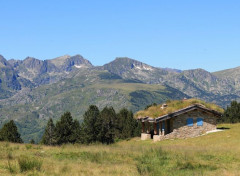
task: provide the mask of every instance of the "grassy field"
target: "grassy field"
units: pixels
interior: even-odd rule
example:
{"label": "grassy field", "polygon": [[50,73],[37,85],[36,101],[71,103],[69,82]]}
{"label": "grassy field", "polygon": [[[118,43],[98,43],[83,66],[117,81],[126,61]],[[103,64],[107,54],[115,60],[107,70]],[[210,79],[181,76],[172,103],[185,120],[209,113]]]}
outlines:
{"label": "grassy field", "polygon": [[72,175],[70,176],[81,175],[91,176],[98,175],[122,175],[126,176],[148,175],[180,175],[184,176],[189,175],[224,175],[228,176],[235,175],[240,175],[240,124],[229,125],[225,124],[218,127],[230,128],[224,131],[210,134],[195,138],[187,139],[167,140],[155,143],[151,141],[140,141],[139,137],[126,141],[121,141],[109,146],[98,144],[88,146],[82,145],[64,145],[60,147],[50,147],[38,145],[24,144],[15,144],[3,142],[0,143],[0,175]]}

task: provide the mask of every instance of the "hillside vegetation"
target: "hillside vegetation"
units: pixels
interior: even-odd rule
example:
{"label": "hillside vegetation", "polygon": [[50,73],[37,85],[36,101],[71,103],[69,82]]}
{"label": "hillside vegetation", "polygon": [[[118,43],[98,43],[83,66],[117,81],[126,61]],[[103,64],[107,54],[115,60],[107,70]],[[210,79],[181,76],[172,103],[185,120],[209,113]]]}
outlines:
{"label": "hillside vegetation", "polygon": [[49,85],[45,85],[24,93],[18,95],[18,97],[13,97],[12,101],[6,100],[0,101],[0,105],[2,102],[2,108],[0,108],[0,122],[1,120],[3,125],[8,119],[15,119],[17,125],[24,141],[27,142],[33,138],[36,142],[40,139],[48,119],[53,118],[55,122],[64,112],[69,111],[72,113],[74,119],[82,121],[84,113],[91,104],[97,105],[101,110],[106,106],[113,106],[116,111],[118,111],[122,108],[127,107],[135,112],[154,102],[158,103],[162,103],[168,99],[178,98],[179,100],[187,96],[179,91],[167,86],[157,85],[150,85],[137,82],[133,80],[127,80],[121,79],[110,73],[103,71],[92,71],[82,70],[78,76],[71,78]]}
{"label": "hillside vegetation", "polygon": [[103,176],[110,175],[127,175],[131,176],[144,175],[148,176],[153,175],[173,176],[204,175],[221,176],[240,175],[240,124],[229,125],[225,124],[218,127],[230,128],[220,132],[208,134],[200,137],[188,139],[167,140],[155,143],[151,140],[141,142],[139,138],[134,138],[128,141],[121,141],[112,145],[104,145],[98,144],[86,146],[87,145],[64,145],[60,147],[50,147],[38,145],[24,144],[15,144],[3,142],[0,143],[0,175],[70,175],[74,176],[81,175]]}
{"label": "hillside vegetation", "polygon": [[222,107],[225,107],[230,104],[232,100],[240,101],[239,82],[237,76],[239,73],[239,69],[231,69],[230,77],[226,76],[229,73],[224,71],[220,74],[215,73],[213,74],[202,69],[197,69],[181,71],[172,69],[165,69],[151,66],[129,58],[117,58],[111,62],[102,66],[93,66],[90,62],[80,55],[70,56],[67,55],[48,60],[44,60],[28,57],[23,60],[7,60],[0,54],[0,128],[10,120],[14,120],[24,141],[27,142],[33,138],[37,143],[42,136],[46,123],[50,117],[55,123],[65,111],[70,111],[75,119],[82,121],[84,113],[90,105],[97,105],[101,110],[106,106],[113,106],[117,111],[126,107],[134,113],[153,103],[161,104],[170,99],[174,100],[193,97],[200,98],[205,101],[215,103]]}

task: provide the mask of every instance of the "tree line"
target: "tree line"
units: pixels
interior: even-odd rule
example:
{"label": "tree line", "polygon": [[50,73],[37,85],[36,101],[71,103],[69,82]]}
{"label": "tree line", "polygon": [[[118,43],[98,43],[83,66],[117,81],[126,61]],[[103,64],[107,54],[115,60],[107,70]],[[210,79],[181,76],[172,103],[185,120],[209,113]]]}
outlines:
{"label": "tree line", "polygon": [[113,107],[105,107],[101,112],[96,105],[91,105],[88,109],[83,116],[83,121],[81,125],[77,120],[73,120],[70,112],[67,112],[62,115],[59,121],[56,121],[56,126],[51,118],[50,118],[45,129],[45,131],[42,138],[41,143],[47,145],[59,145],[69,143],[82,143],[86,144],[95,143],[111,144],[120,139],[125,139],[141,135],[140,134],[140,126],[137,120],[134,120],[133,113],[125,108],[116,113]]}
{"label": "tree line", "polygon": [[[97,143],[109,144],[113,143],[117,140],[121,139],[125,139],[137,136],[139,136],[141,130],[140,125],[137,120],[134,119],[132,112],[125,108],[116,113],[113,107],[105,107],[101,112],[96,105],[90,105],[88,109],[83,116],[83,121],[81,125],[78,120],[74,120],[70,112],[65,112],[58,121],[54,125],[54,123],[51,117],[48,121],[44,133],[40,142],[41,144],[50,145],[59,145],[69,143],[80,143],[84,144]],[[11,120],[3,126],[0,132],[0,141],[7,141],[17,143],[23,143],[21,137],[13,120]],[[35,141],[31,139],[30,143],[35,143]]]}
{"label": "tree line", "polygon": [[227,108],[226,108],[222,117],[220,120],[221,123],[239,123],[240,121],[240,103],[239,103],[236,101],[232,101],[229,107],[228,105]]}
{"label": "tree line", "polygon": [[[116,113],[113,107],[105,107],[101,112],[96,105],[91,105],[88,109],[83,116],[83,121],[81,125],[78,120],[74,120],[70,112],[67,112],[62,115],[59,121],[57,121],[55,125],[52,119],[49,119],[44,133],[40,142],[46,145],[59,145],[67,143],[82,143],[87,144],[99,142],[99,143],[108,144],[114,143],[117,140],[121,139],[125,139],[141,135],[140,134],[141,128],[139,123],[133,117],[133,113],[125,108]],[[22,143],[23,142],[15,124],[13,120],[11,120],[3,126],[0,130],[0,141],[6,141],[18,143]],[[219,121],[221,123],[240,123],[240,104],[236,101],[232,101],[230,105],[226,108],[222,117]],[[35,141],[31,139],[31,143],[35,143]]]}

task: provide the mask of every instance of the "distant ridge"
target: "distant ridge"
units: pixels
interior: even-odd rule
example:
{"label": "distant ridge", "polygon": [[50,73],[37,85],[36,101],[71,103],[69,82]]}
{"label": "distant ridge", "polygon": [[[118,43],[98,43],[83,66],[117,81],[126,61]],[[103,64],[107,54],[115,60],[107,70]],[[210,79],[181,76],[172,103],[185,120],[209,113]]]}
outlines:
{"label": "distant ridge", "polygon": [[181,71],[177,69],[155,67],[127,57],[119,57],[112,61],[102,66],[95,67],[86,59],[80,55],[71,56],[66,55],[47,60],[42,60],[32,57],[28,57],[23,60],[16,60],[12,59],[8,61],[0,54],[0,126],[6,121],[10,119],[14,119],[20,130],[25,141],[33,138],[38,141],[43,131],[45,124],[50,117],[54,119],[58,118],[66,111],[70,111],[76,119],[82,120],[82,115],[89,105],[93,104],[98,105],[100,109],[106,106],[112,106],[117,110],[125,107],[135,112],[153,103],[162,103],[169,99],[197,98],[226,107],[233,100],[240,101],[240,67],[211,73],[203,69],[194,69]]}

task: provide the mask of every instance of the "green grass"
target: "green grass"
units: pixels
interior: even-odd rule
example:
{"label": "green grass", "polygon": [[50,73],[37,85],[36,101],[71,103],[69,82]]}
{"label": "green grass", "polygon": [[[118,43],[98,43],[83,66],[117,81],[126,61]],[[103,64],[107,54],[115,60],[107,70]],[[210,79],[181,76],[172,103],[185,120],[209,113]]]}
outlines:
{"label": "green grass", "polygon": [[31,171],[37,169],[35,170],[40,171],[42,166],[42,161],[38,159],[34,158],[31,158],[27,156],[20,156],[18,159],[19,169],[20,167],[20,172],[22,172]]}
{"label": "green grass", "polygon": [[208,175],[213,176],[217,175],[222,176],[240,175],[240,124],[223,124],[218,127],[225,127],[230,129],[221,132],[213,133],[199,137],[186,139],[167,140],[154,143],[152,140],[142,141],[138,137],[127,141],[121,141],[112,145],[93,144],[88,146],[84,145],[65,145],[57,147],[53,147],[37,145],[21,144],[15,144],[3,142],[0,143],[0,175],[74,175],[95,175],[99,176],[104,175],[123,175],[136,176],[140,175],[149,176],[161,175],[166,176],[173,175],[179,176]]}
{"label": "green grass", "polygon": [[152,91],[163,90],[167,88],[161,85],[154,85],[139,83],[123,83],[119,81],[120,82],[115,81],[107,82],[107,85],[105,80],[103,83],[99,83],[91,86],[91,87],[106,88],[110,88],[115,89],[122,90],[129,93],[130,92],[140,90],[145,90]]}

